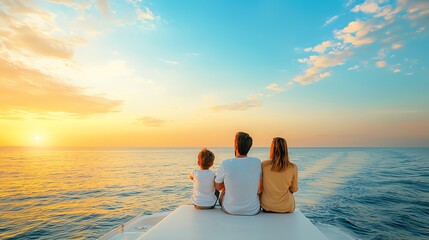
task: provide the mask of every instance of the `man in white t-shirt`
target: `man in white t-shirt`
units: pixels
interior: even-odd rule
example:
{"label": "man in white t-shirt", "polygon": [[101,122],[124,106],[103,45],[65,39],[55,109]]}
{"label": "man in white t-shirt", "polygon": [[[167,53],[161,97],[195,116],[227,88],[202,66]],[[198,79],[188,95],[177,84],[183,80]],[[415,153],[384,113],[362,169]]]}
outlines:
{"label": "man in white t-shirt", "polygon": [[249,134],[242,132],[238,132],[235,137],[234,149],[236,157],[231,159],[224,160],[220,165],[215,180],[215,189],[223,191],[219,200],[223,210],[227,213],[235,215],[254,215],[259,213],[260,209],[260,205],[258,193],[260,193],[261,179],[261,161],[257,158],[247,156],[253,142]]}

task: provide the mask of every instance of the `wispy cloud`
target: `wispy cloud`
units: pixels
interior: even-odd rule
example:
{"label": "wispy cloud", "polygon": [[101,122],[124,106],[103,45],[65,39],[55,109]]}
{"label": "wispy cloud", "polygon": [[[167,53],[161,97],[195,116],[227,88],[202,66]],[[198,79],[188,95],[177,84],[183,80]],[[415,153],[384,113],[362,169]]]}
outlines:
{"label": "wispy cloud", "polygon": [[144,11],[140,9],[135,10],[137,11],[137,15],[138,19],[142,20],[146,20],[151,21],[155,20],[155,16],[154,15],[150,9],[146,7]]}
{"label": "wispy cloud", "polygon": [[332,17],[327,20],[323,26],[326,26],[332,23],[340,17],[337,15],[336,15]]}
{"label": "wispy cloud", "polygon": [[246,101],[231,103],[229,104],[219,105],[211,107],[211,110],[215,112],[226,111],[243,111],[254,108],[260,107],[261,105],[258,99],[251,99]]}
{"label": "wispy cloud", "polygon": [[397,43],[393,43],[392,45],[392,49],[397,50],[395,49],[399,49],[403,47],[402,43],[398,42]]}
{"label": "wispy cloud", "polygon": [[161,58],[160,60],[165,63],[167,64],[176,65],[180,63],[177,61],[170,60],[166,60]]}
{"label": "wispy cloud", "polygon": [[[85,116],[116,111],[123,102],[116,100],[112,100],[102,95],[88,94],[85,88],[68,83],[67,79],[58,77],[56,71],[48,71],[50,66],[61,66],[73,65],[74,48],[85,41],[84,37],[63,30],[55,21],[55,15],[49,11],[38,7],[33,2],[15,1],[2,1],[0,6],[3,11],[0,17],[2,28],[0,32],[0,58],[0,93],[0,107],[2,116],[14,116],[19,118],[18,114],[28,115],[35,114],[43,115],[68,114],[76,116]],[[87,4],[80,5],[67,1],[50,1],[77,9],[87,9]],[[49,63],[45,67],[42,63]]]}
{"label": "wispy cloud", "polygon": [[393,71],[394,73],[398,73],[402,71],[399,69],[394,69]]}
{"label": "wispy cloud", "polygon": [[267,86],[266,85],[266,89],[276,92],[283,92],[288,90],[292,87],[293,83],[291,80],[290,82],[289,82],[284,86],[280,86],[280,85],[276,83],[272,83]]}
{"label": "wispy cloud", "polygon": [[348,24],[348,26],[341,30],[335,32],[335,37],[340,40],[342,40],[344,44],[350,44],[357,47],[373,43],[376,39],[373,37],[368,36],[368,33],[373,32],[381,28],[381,26],[380,25],[376,25],[369,21],[366,22],[362,21],[353,21]]}
{"label": "wispy cloud", "polygon": [[426,21],[426,24],[429,16],[429,2],[427,1],[410,1],[408,2],[407,3],[407,13],[406,17],[411,20],[419,20]]}
{"label": "wispy cloud", "polygon": [[156,26],[162,23],[161,18],[159,15],[155,15],[152,10],[148,7],[141,7],[141,2],[131,1],[129,2],[134,5],[136,17],[136,21],[133,22],[136,23],[140,24],[143,29],[146,30],[154,30],[158,27]]}
{"label": "wispy cloud", "polygon": [[111,16],[112,14],[112,13],[107,0],[96,0],[96,4],[99,10],[106,16]]}
{"label": "wispy cloud", "polygon": [[310,84],[314,82],[320,81],[322,79],[332,75],[332,71],[325,71],[325,69],[339,65],[341,65],[350,57],[352,53],[348,47],[343,49],[334,49],[325,54],[319,55],[313,55],[309,57],[304,59],[300,59],[300,62],[305,63],[309,66],[308,67],[303,75],[296,76],[293,80],[301,84],[305,85]]}
{"label": "wispy cloud", "polygon": [[31,69],[11,63],[0,58],[0,69],[2,73],[0,80],[0,107],[2,113],[12,113],[18,111],[29,113],[43,114],[54,113],[64,113],[81,116],[117,111],[117,109],[122,103],[121,101],[111,100],[101,95],[90,95],[85,93],[85,89],[77,86],[58,81],[50,76],[36,70]]}
{"label": "wispy cloud", "polygon": [[353,70],[357,70],[361,67],[358,65],[354,65],[353,67],[350,67],[346,70],[350,71]]}
{"label": "wispy cloud", "polygon": [[378,11],[379,9],[379,7],[376,0],[366,0],[364,3],[357,5],[350,11],[354,12],[358,12],[360,11],[366,13],[374,13]]}
{"label": "wispy cloud", "polygon": [[185,53],[186,56],[199,56],[199,53],[195,52],[188,52],[190,53]]}
{"label": "wispy cloud", "polygon": [[[325,41],[320,44],[319,44],[312,48],[305,48],[304,50],[305,52],[309,52],[311,51],[316,52],[321,54],[325,52],[325,50],[331,47],[333,47],[334,43],[330,41]],[[338,46],[341,44],[337,43],[335,44]]]}
{"label": "wispy cloud", "polygon": [[84,1],[85,2],[80,2],[72,0],[48,0],[46,1],[58,4],[61,4],[70,8],[80,11],[86,10],[90,8],[91,8],[91,3]]}
{"label": "wispy cloud", "polygon": [[378,68],[382,68],[386,66],[386,61],[378,61],[377,60],[376,65]]}
{"label": "wispy cloud", "polygon": [[[18,1],[14,2],[10,2],[0,3],[0,7],[5,11],[0,17],[0,22],[2,23],[2,27],[0,31],[0,38],[2,42],[1,50],[8,55],[12,55],[17,54],[21,55],[36,54],[43,57],[53,57],[65,59],[70,59],[73,55],[73,47],[76,45],[72,38],[59,34],[53,32],[53,30],[58,30],[59,28],[54,20],[56,16],[49,12],[28,7]],[[24,15],[28,16],[25,21],[20,19]]]}
{"label": "wispy cloud", "polygon": [[354,0],[348,0],[345,5],[345,7],[347,7],[351,6],[354,2]]}
{"label": "wispy cloud", "polygon": [[[387,1],[381,0],[367,0],[362,3],[355,5],[351,10],[352,13],[359,14],[356,18],[348,23],[344,28],[333,31],[333,39],[327,40],[313,47],[304,48],[304,52],[311,52],[318,53],[307,57],[298,59],[299,62],[307,65],[302,74],[294,77],[294,81],[304,84],[311,84],[334,74],[330,68],[342,65],[352,57],[356,49],[366,46],[374,44],[381,41],[386,44],[391,44],[393,50],[400,49],[404,44],[404,31],[413,32],[416,34],[419,30],[407,30],[402,27],[397,27],[403,25],[392,25],[396,21],[412,20],[411,25],[415,28],[424,30],[424,22],[429,14],[429,2],[425,2],[419,1],[415,2],[409,1],[399,1],[395,4],[391,4]],[[380,68],[387,66],[384,57],[377,56],[376,66]],[[349,70],[357,70],[356,66],[347,68]],[[354,1],[348,1],[346,7],[351,5]],[[331,21],[330,18],[325,24]]]}
{"label": "wispy cloud", "polygon": [[161,119],[152,117],[150,116],[144,116],[144,117],[137,119],[137,122],[145,125],[146,126],[156,127],[163,126],[165,123],[165,121]]}

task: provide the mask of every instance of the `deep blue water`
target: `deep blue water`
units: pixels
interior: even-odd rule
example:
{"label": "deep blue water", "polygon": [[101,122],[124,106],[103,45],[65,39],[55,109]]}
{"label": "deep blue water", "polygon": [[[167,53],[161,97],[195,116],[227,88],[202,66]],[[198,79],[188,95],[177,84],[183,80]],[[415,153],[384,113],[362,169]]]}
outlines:
{"label": "deep blue water", "polygon": [[[141,212],[148,214],[173,210],[181,204],[191,204],[192,183],[188,178],[189,172],[196,167],[197,148],[142,148],[38,150],[14,148],[0,148],[0,239],[74,239],[78,238],[93,239],[99,237],[114,227],[125,222]],[[292,161],[299,166],[299,191],[295,194],[298,208],[318,226],[328,226],[346,233],[356,239],[429,239],[429,148],[291,148],[290,153]],[[233,156],[231,148],[213,148],[216,158],[213,170],[217,170],[219,162]],[[249,154],[264,160],[268,157],[269,148],[253,148]]]}

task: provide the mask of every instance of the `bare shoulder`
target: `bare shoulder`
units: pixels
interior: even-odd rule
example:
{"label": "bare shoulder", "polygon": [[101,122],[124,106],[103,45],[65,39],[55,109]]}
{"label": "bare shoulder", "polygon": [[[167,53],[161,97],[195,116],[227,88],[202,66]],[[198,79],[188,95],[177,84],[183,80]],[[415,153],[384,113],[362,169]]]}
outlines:
{"label": "bare shoulder", "polygon": [[264,160],[263,162],[262,160],[261,166],[264,167],[268,166],[270,164],[271,160]]}

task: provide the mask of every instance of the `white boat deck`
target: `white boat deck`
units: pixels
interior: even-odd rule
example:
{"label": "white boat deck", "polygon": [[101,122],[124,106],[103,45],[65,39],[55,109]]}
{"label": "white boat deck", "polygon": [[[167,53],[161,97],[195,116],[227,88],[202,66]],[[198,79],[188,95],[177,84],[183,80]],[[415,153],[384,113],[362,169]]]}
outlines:
{"label": "white boat deck", "polygon": [[233,239],[255,239],[259,240],[264,239],[285,239],[304,240],[315,239],[328,240],[298,209],[293,213],[285,214],[263,213],[253,216],[241,216],[229,215],[225,213],[219,208],[208,210],[197,210],[191,205],[184,205],[169,214],[155,216],[147,218],[146,221],[142,221],[143,217],[135,219],[126,224],[123,231],[117,231],[109,236],[105,236],[100,239],[142,239],[146,240],[159,239],[193,239],[216,240],[220,239],[224,240]]}

